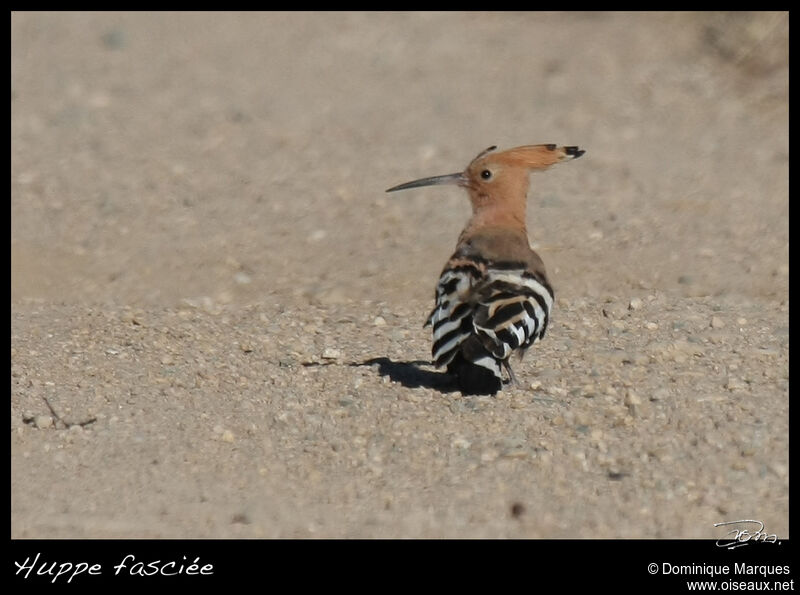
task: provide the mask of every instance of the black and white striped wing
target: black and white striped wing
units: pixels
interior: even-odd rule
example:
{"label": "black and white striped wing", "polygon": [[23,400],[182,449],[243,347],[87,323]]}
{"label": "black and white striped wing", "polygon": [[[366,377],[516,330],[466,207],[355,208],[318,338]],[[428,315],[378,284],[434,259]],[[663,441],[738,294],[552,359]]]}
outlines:
{"label": "black and white striped wing", "polygon": [[475,290],[478,295],[473,320],[474,328],[484,346],[491,355],[502,361],[507,359],[514,350],[525,350],[544,336],[553,304],[553,292],[546,280],[526,270],[495,270],[489,269],[485,279]]}
{"label": "black and white striped wing", "polygon": [[[488,268],[462,261],[459,265],[445,270],[439,280],[436,293],[436,304],[426,324],[433,324],[433,345],[432,352],[434,364],[438,367],[450,364],[462,345],[472,334],[478,338],[490,356],[498,361],[504,361],[517,349],[525,350],[545,335],[553,302],[553,290],[544,278],[524,269]],[[496,362],[475,362],[479,365],[494,370]],[[472,353],[470,359],[479,355]]]}
{"label": "black and white striped wing", "polygon": [[426,323],[433,325],[433,341],[432,354],[435,367],[443,367],[453,360],[461,345],[474,332],[473,319],[474,303],[472,299],[474,287],[484,275],[477,265],[463,264],[446,270],[441,275],[436,291],[436,304]]}

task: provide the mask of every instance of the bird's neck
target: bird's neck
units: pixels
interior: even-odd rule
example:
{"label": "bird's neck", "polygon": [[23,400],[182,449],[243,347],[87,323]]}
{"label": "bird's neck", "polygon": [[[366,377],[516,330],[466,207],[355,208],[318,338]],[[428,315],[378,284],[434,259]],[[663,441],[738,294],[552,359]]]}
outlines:
{"label": "bird's neck", "polygon": [[527,236],[526,219],[526,206],[524,202],[516,204],[496,202],[482,205],[473,205],[473,214],[461,235],[472,235],[483,229],[492,228],[504,228],[520,232]]}

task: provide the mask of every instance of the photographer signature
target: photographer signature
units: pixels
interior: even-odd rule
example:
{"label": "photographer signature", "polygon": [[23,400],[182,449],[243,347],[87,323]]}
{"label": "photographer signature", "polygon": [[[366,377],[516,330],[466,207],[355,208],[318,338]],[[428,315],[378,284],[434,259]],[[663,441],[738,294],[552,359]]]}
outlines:
{"label": "photographer signature", "polygon": [[[763,532],[765,524],[761,521],[751,520],[738,520],[718,523],[714,524],[715,527],[724,526],[735,526],[725,536],[733,536],[728,540],[721,538],[716,541],[717,546],[729,549],[733,549],[747,545],[752,541],[767,543],[777,543],[778,539],[776,534],[768,534]],[[754,525],[758,527],[753,533]]]}

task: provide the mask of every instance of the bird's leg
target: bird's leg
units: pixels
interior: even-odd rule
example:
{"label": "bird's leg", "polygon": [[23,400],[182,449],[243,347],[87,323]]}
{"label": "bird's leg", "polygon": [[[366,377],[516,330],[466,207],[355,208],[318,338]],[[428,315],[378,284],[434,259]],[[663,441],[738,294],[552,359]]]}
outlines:
{"label": "bird's leg", "polygon": [[517,387],[521,386],[512,370],[508,361],[508,358],[502,362],[508,374],[510,383]]}

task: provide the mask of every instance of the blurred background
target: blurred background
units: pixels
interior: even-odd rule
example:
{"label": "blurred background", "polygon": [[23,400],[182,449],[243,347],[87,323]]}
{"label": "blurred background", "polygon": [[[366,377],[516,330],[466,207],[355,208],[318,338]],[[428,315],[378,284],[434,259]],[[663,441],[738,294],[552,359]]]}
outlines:
{"label": "blurred background", "polygon": [[432,297],[435,280],[470,212],[467,200],[458,188],[433,188],[387,196],[384,189],[409,179],[461,170],[483,148],[549,142],[580,145],[589,152],[579,161],[533,178],[528,225],[533,245],[543,254],[559,295],[603,296],[625,290],[656,289],[692,296],[734,293],[774,297],[788,294],[788,12],[696,13],[15,13],[11,18],[12,300],[170,305],[186,301],[207,307],[260,301],[334,303],[365,298],[390,301]]}

